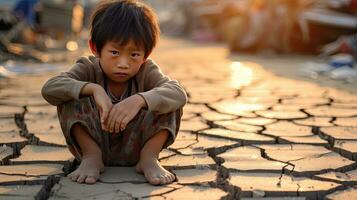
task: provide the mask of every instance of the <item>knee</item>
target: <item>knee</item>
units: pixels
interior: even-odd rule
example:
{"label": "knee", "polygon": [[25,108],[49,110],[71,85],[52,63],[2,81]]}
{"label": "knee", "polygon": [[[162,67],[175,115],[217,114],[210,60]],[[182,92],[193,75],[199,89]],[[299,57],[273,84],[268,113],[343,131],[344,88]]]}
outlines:
{"label": "knee", "polygon": [[87,132],[87,128],[86,130],[85,128],[82,124],[78,123],[75,123],[71,128],[70,132],[72,136],[76,136],[75,137],[79,134],[81,134],[85,132]]}
{"label": "knee", "polygon": [[84,129],[83,125],[79,124],[81,123],[77,123],[72,126],[72,131],[77,132],[85,130]]}

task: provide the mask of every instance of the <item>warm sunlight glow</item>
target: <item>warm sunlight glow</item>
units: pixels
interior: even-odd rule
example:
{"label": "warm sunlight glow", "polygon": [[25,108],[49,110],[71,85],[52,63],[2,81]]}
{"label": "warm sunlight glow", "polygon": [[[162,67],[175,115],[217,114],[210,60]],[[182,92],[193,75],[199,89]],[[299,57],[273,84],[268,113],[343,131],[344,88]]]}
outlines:
{"label": "warm sunlight glow", "polygon": [[67,41],[66,48],[70,51],[74,51],[78,49],[78,44],[74,41],[69,41],[68,43]]}
{"label": "warm sunlight glow", "polygon": [[238,115],[245,115],[249,114],[249,113],[253,115],[252,111],[263,110],[268,108],[270,106],[268,105],[267,105],[256,103],[245,102],[241,102],[237,100],[228,100],[213,104],[212,105],[213,107],[219,111],[224,113]]}
{"label": "warm sunlight glow", "polygon": [[252,69],[244,64],[245,63],[237,62],[232,62],[230,66],[231,70],[231,80],[230,84],[233,88],[238,89],[242,87],[242,86],[246,86],[252,83],[253,73]]}
{"label": "warm sunlight glow", "polygon": [[0,65],[0,78],[5,77],[10,77],[14,75],[13,73],[7,70],[7,69]]}

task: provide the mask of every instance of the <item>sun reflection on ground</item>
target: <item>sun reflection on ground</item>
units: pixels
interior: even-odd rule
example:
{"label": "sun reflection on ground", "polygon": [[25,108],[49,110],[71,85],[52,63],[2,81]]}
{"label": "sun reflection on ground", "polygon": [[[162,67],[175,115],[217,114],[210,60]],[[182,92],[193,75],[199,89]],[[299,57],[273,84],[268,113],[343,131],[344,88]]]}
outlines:
{"label": "sun reflection on ground", "polygon": [[253,80],[253,77],[254,73],[249,64],[241,62],[233,62],[230,64],[231,74],[231,79],[230,84],[233,88],[238,89],[242,87],[242,86],[246,86],[251,84]]}

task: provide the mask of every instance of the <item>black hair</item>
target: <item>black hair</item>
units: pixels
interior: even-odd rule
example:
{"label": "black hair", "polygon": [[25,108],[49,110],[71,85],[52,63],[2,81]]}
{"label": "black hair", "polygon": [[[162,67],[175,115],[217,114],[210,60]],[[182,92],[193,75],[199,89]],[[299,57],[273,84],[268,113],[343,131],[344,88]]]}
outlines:
{"label": "black hair", "polygon": [[145,59],[149,56],[156,44],[158,40],[160,32],[156,16],[153,10],[147,5],[137,0],[107,0],[99,3],[96,7],[91,18],[91,40],[95,45],[99,55],[106,42],[111,41],[117,42],[122,46],[127,44],[131,40],[139,47],[143,47],[145,52]]}

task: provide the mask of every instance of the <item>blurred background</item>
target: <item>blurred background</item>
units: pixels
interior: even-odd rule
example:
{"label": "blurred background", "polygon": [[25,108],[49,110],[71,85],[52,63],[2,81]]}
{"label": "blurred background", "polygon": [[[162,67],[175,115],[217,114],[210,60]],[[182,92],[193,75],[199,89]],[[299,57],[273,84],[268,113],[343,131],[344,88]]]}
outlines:
{"label": "blurred background", "polygon": [[[296,55],[312,55],[319,58],[319,62],[309,62],[301,66],[300,72],[315,79],[319,74],[336,70],[331,78],[346,80],[351,80],[357,77],[355,62],[357,55],[357,0],[145,0],[157,11],[163,35],[188,39],[195,42],[208,44],[217,43],[225,45],[232,54],[241,53],[255,55],[261,54]],[[0,64],[0,76],[5,77],[13,73],[37,71],[37,68],[16,68],[15,60],[31,61],[49,64],[62,61],[74,57],[68,55],[81,55],[87,48],[89,17],[92,10],[98,0],[0,0]],[[56,65],[43,65],[42,70],[52,70]]]}
{"label": "blurred background", "polygon": [[318,53],[324,45],[328,44],[336,40],[342,36],[352,36],[356,34],[357,26],[357,1],[353,0],[243,0],[176,0],[172,1],[158,0],[148,0],[158,11],[163,31],[170,34],[176,34],[185,35],[197,41],[220,41],[225,42],[232,51],[248,51],[255,52],[264,50],[268,50],[279,53],[289,53],[293,52],[304,53]]}

